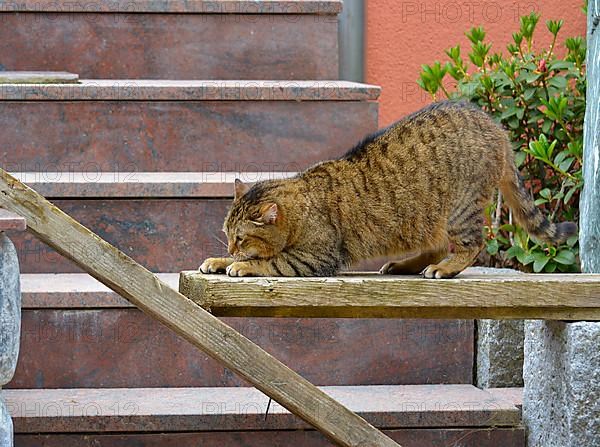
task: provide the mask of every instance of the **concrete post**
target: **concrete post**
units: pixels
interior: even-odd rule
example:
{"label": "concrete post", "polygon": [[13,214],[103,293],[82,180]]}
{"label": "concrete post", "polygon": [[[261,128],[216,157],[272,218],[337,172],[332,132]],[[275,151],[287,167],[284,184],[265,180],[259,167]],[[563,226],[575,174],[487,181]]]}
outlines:
{"label": "concrete post", "polygon": [[[528,321],[526,325],[524,378],[525,386],[523,411],[524,421],[528,429],[528,447],[596,447],[600,441],[600,323],[586,322],[556,322]],[[587,104],[584,133],[584,176],[585,184],[580,207],[580,249],[583,271],[589,273],[600,273],[600,34],[598,19],[600,12],[600,0],[590,0],[588,4]]]}
{"label": "concrete post", "polygon": [[[489,320],[477,320],[476,385],[481,388],[523,387],[523,359],[524,325],[523,320]],[[469,270],[477,273],[504,274],[514,274],[520,272],[510,269],[492,269],[476,267]]]}
{"label": "concrete post", "polygon": [[[19,349],[21,318],[21,302],[19,264],[16,251],[14,246],[3,230],[25,230],[25,220],[0,209],[0,388],[12,380],[16,367]],[[13,447],[13,425],[4,400],[0,391],[0,447]]]}

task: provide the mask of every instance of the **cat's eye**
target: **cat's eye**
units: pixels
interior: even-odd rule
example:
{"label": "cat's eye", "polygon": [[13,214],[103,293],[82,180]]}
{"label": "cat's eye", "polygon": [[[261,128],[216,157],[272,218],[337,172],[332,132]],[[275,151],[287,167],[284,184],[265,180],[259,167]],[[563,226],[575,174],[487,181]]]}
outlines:
{"label": "cat's eye", "polygon": [[235,241],[236,245],[242,244],[241,243],[243,239],[241,238],[243,237],[238,236],[236,236]]}

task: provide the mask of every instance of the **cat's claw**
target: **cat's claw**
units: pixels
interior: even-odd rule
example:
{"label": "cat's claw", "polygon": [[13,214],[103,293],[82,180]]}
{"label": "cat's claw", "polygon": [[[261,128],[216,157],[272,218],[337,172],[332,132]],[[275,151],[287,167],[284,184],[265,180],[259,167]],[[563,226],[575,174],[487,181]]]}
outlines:
{"label": "cat's claw", "polygon": [[242,262],[235,262],[230,265],[226,268],[226,272],[228,276],[236,277],[253,276],[263,276],[253,268],[252,264],[248,262],[240,261]]}
{"label": "cat's claw", "polygon": [[430,279],[445,279],[452,278],[460,272],[455,272],[449,271],[440,266],[436,265],[429,265],[423,272],[423,277]]}
{"label": "cat's claw", "polygon": [[226,273],[227,266],[231,265],[232,261],[226,258],[208,258],[200,265],[199,270],[203,273],[207,274],[222,273]]}
{"label": "cat's claw", "polygon": [[387,263],[381,267],[378,273],[382,275],[389,274],[390,268],[392,266],[393,262],[389,262]]}

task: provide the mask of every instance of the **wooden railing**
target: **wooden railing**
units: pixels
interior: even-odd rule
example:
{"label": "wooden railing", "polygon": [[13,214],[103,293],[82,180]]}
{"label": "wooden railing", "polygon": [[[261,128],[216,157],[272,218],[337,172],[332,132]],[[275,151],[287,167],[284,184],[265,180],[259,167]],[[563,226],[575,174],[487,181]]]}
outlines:
{"label": "wooden railing", "polygon": [[0,206],[25,218],[30,232],[146,313],[161,322],[194,345],[245,379],[287,409],[307,422],[339,445],[351,447],[385,447],[398,445],[370,424],[290,369],[242,335],[163,282],[155,275],[73,219],[28,187],[0,168]]}
{"label": "wooden railing", "polygon": [[396,276],[383,276],[376,274],[354,274],[331,278],[233,278],[222,275],[206,275],[199,272],[182,272],[180,279],[180,292],[216,316],[385,318],[527,319],[564,320],[600,320],[600,274],[513,274],[479,275],[466,272],[451,280],[424,280],[418,277]]}

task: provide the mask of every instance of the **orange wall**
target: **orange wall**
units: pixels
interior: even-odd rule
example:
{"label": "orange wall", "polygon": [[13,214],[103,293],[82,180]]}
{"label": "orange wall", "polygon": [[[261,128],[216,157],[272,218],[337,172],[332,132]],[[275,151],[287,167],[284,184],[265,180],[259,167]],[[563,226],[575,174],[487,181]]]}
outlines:
{"label": "orange wall", "polygon": [[470,46],[464,32],[472,26],[483,26],[487,32],[487,36],[493,44],[492,51],[503,50],[512,38],[512,32],[517,31],[519,26],[519,16],[529,13],[533,8],[542,15],[537,30],[539,44],[548,43],[549,34],[545,26],[546,19],[562,19],[566,22],[559,35],[559,43],[564,42],[565,38],[575,35],[584,35],[586,24],[585,14],[581,11],[582,0],[511,1],[507,0],[422,0],[418,1],[390,0],[367,0],[366,39],[366,81],[383,87],[380,103],[380,125],[384,126],[425,105],[431,101],[430,96],[420,89],[415,82],[419,75],[422,64],[430,64],[436,59],[444,62],[448,59],[442,50],[460,43],[464,58]]}

